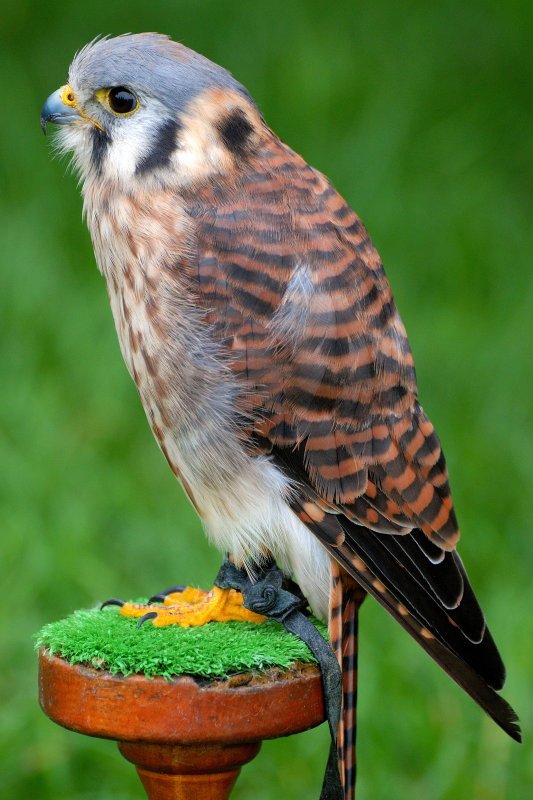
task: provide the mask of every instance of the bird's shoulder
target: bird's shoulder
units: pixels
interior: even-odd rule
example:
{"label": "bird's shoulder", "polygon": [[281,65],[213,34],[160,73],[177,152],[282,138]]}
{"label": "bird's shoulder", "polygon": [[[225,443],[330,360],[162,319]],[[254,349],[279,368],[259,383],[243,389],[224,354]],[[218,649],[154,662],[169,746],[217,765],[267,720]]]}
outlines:
{"label": "bird's shoulder", "polygon": [[[360,401],[363,384],[379,375],[379,390],[398,378],[412,396],[417,392],[411,349],[380,258],[361,220],[326,177],[272,134],[229,180],[214,181],[190,195],[187,210],[193,220],[196,241],[195,266],[199,302],[207,309],[212,309],[219,325],[225,325],[224,335],[234,333],[235,324],[253,322],[255,330],[263,329],[271,347],[290,360],[308,361],[309,372],[317,372],[320,364],[336,375],[331,377],[335,385],[356,386]],[[355,363],[357,374],[349,374]]]}

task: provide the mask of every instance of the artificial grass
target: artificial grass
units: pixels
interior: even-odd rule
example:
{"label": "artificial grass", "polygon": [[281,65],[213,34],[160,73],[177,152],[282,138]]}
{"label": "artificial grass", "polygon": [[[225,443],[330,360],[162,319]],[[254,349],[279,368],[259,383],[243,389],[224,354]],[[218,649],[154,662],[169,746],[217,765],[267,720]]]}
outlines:
{"label": "artificial grass", "polygon": [[[296,662],[311,663],[317,661],[303,641],[287,631],[281,624],[271,620],[259,624],[239,621],[222,623],[212,622],[199,627],[183,628],[176,626],[156,628],[149,621],[137,628],[138,619],[122,617],[117,606],[111,606],[103,609],[79,610],[61,620],[45,625],[36,636],[36,648],[42,647],[72,663],[80,663],[126,676],[135,673],[168,678],[186,674],[208,679],[224,678],[238,672],[254,670],[265,671],[273,667],[288,668]],[[318,630],[327,640],[327,627],[324,622],[311,618]]]}

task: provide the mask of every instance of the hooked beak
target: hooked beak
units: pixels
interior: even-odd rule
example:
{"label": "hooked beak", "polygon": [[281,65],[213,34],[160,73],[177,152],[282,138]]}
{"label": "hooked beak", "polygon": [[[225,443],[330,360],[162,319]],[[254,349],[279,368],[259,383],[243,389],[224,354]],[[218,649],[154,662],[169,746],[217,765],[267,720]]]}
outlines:
{"label": "hooked beak", "polygon": [[41,111],[40,122],[44,134],[46,135],[46,128],[48,121],[59,125],[68,124],[83,117],[75,106],[76,100],[74,93],[70,87],[67,85],[61,87],[50,95],[46,101]]}

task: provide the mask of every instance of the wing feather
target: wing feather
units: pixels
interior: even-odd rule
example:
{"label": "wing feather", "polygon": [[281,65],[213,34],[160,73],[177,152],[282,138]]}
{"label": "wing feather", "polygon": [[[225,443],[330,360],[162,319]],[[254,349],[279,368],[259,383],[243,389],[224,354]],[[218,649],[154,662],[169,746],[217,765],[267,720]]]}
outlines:
{"label": "wing feather", "polygon": [[223,343],[228,361],[242,390],[243,436],[250,450],[268,452],[296,487],[289,500],[294,510],[342,566],[362,584],[422,646],[514,739],[519,737],[513,710],[493,691],[504,684],[504,667],[455,548],[459,534],[451,498],[446,465],[438,437],[418,401],[414,366],[409,344],[380,260],[360,220],[326,179],[272,135],[257,153],[250,155],[236,178],[196,190],[189,200],[189,213],[195,224],[198,252],[198,300],[217,339]]}

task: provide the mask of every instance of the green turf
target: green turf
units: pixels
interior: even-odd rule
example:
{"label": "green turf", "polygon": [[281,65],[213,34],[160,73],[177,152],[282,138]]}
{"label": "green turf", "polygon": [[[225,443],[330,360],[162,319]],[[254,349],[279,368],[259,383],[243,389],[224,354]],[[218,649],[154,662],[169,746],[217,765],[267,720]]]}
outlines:
{"label": "green turf", "polygon": [[[190,674],[208,678],[226,677],[236,672],[255,670],[263,671],[273,667],[288,668],[296,662],[308,663],[317,661],[306,645],[277,622],[269,620],[261,624],[242,622],[210,623],[200,627],[182,628],[175,626],[157,628],[148,622],[137,628],[138,620],[121,616],[117,607],[107,607],[101,611],[97,609],[76,611],[64,619],[45,625],[36,636],[38,648],[43,647],[73,663],[82,663],[127,676],[134,673],[170,678],[176,675]],[[312,620],[325,638],[327,634],[326,625],[318,620]]]}

